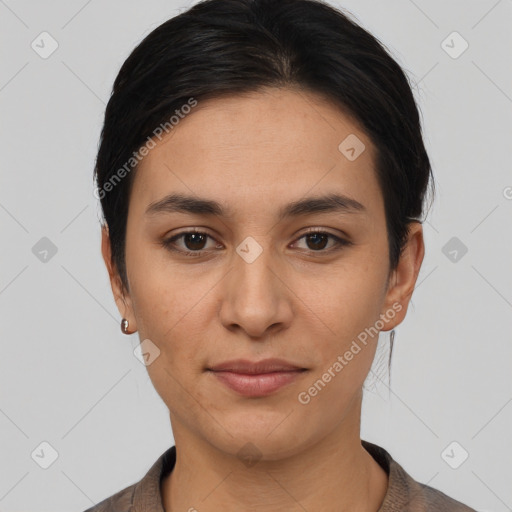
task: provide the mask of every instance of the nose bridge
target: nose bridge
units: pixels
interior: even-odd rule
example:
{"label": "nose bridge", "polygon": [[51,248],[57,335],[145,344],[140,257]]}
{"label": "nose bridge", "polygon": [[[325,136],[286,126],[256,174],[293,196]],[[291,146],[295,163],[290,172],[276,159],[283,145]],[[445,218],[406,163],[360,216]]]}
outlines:
{"label": "nose bridge", "polygon": [[273,268],[276,267],[276,261],[272,262],[272,250],[268,241],[270,237],[266,236],[259,237],[259,242],[253,236],[247,236],[236,248],[237,258],[235,258],[235,263],[234,276],[238,284],[237,288],[244,293],[237,298],[241,303],[256,300],[267,302],[275,300],[274,280],[276,279]]}
{"label": "nose bridge", "polygon": [[279,262],[277,258],[273,258],[273,252],[267,241],[270,237],[259,237],[259,241],[248,235],[236,248],[236,254],[234,258],[234,266],[229,278],[229,291],[224,298],[224,302],[222,310],[223,322],[227,325],[237,324],[253,336],[261,336],[268,327],[277,323],[284,323],[288,321],[290,311],[283,285],[278,275]]}

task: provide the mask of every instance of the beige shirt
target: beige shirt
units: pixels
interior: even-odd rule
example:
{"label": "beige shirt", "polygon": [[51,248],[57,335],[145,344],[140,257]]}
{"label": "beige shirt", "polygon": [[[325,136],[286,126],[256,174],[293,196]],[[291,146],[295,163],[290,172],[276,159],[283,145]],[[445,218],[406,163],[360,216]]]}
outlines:
{"label": "beige shirt", "polygon": [[[379,446],[362,440],[362,445],[388,474],[388,488],[379,512],[476,512],[475,510],[451,498],[439,491],[416,481],[392,458],[388,452]],[[172,446],[161,455],[142,479],[83,512],[164,512],[160,487],[160,482],[163,477],[171,472],[174,467],[176,459],[176,447]]]}

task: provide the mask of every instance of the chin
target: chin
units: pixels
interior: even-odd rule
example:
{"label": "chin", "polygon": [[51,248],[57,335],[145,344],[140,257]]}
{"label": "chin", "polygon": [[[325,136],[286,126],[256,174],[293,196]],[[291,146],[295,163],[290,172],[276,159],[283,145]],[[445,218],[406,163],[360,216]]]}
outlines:
{"label": "chin", "polygon": [[306,432],[298,426],[294,420],[285,416],[281,409],[272,413],[258,414],[253,411],[242,414],[238,413],[236,418],[232,422],[226,417],[218,421],[225,429],[219,427],[216,432],[220,437],[215,440],[210,438],[210,443],[219,449],[243,459],[245,457],[270,461],[282,459],[295,454],[308,444]]}

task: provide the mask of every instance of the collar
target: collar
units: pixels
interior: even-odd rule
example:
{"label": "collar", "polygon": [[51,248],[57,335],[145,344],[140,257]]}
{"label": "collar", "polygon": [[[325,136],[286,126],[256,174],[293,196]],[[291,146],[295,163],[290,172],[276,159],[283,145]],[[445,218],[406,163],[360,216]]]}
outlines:
{"label": "collar", "polygon": [[[364,440],[361,440],[362,445],[383,469],[388,475],[388,488],[382,504],[378,512],[413,511],[423,511],[429,509],[434,504],[442,507],[439,509],[458,511],[469,511],[473,510],[435,490],[414,480],[391,456],[384,448]],[[130,502],[132,512],[164,512],[160,487],[161,480],[173,470],[176,460],[176,447],[172,446],[160,456],[141,480],[133,486]]]}

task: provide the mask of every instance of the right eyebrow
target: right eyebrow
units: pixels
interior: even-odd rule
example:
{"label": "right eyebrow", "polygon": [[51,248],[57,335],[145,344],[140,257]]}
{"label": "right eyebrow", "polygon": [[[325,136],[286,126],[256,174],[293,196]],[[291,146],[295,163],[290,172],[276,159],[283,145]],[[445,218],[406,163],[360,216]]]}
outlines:
{"label": "right eyebrow", "polygon": [[182,213],[187,213],[199,215],[206,215],[222,217],[228,215],[222,205],[216,201],[204,198],[200,198],[192,196],[188,196],[183,194],[174,193],[166,196],[162,199],[150,204],[146,210],[146,215],[151,215],[161,213],[171,213],[175,212]]}

